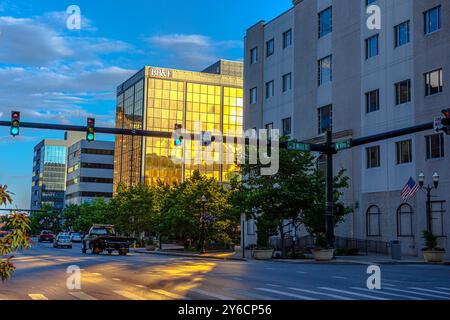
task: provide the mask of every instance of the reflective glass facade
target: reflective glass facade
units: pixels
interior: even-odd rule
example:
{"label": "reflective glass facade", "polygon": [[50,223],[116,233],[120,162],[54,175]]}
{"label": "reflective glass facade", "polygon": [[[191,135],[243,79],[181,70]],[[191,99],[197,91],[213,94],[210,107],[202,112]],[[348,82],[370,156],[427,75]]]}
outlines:
{"label": "reflective glass facade", "polygon": [[[243,128],[243,101],[242,76],[173,70],[149,67],[145,68],[118,88],[117,97],[117,128],[142,128],[150,131],[173,132],[176,124],[181,124],[188,132],[197,133],[202,131],[221,132],[232,137]],[[204,147],[200,147],[197,142],[192,141],[190,146],[185,145],[184,154],[188,160],[186,164],[175,164],[170,156],[175,153],[181,157],[183,150],[174,146],[172,139],[158,138],[136,138],[117,136],[116,141],[114,188],[121,182],[130,185],[142,181],[149,185],[155,184],[159,180],[171,184],[179,182],[188,177],[198,168],[202,173],[221,181],[229,180],[230,172],[235,172],[236,165],[208,164],[204,161],[200,163],[189,163],[189,160],[197,159],[198,153],[203,151]],[[237,151],[234,145],[225,146],[221,141],[213,143],[215,148],[213,156],[216,161],[220,160],[220,146],[224,150]],[[242,70],[241,63],[236,62],[237,68]],[[131,92],[134,92],[134,100],[130,102]]]}

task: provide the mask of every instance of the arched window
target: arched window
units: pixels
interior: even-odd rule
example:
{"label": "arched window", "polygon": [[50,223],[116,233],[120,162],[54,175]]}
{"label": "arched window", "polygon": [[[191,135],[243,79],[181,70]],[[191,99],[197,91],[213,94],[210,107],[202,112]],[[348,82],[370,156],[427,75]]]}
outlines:
{"label": "arched window", "polygon": [[413,211],[412,207],[408,204],[403,204],[398,208],[397,213],[397,233],[399,237],[401,237],[414,236],[413,231]]}
{"label": "arched window", "polygon": [[366,220],[367,236],[372,237],[377,237],[381,236],[381,214],[380,209],[378,206],[374,205],[368,208],[366,215]]}

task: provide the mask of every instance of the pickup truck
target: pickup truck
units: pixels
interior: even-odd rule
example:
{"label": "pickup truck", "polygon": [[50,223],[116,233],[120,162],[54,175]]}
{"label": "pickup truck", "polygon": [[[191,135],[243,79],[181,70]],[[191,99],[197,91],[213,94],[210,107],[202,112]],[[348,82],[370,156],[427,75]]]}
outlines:
{"label": "pickup truck", "polygon": [[88,234],[84,238],[82,244],[82,253],[85,254],[90,249],[92,254],[100,254],[105,251],[111,254],[116,251],[122,256],[127,255],[130,246],[136,239],[125,237],[117,236],[113,226],[109,225],[93,225],[90,229]]}

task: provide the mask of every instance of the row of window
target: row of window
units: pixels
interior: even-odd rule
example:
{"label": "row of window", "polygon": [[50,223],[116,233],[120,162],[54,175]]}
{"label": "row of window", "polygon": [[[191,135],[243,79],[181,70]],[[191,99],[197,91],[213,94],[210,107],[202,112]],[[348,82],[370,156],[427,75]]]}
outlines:
{"label": "row of window", "polygon": [[[444,151],[444,138],[443,134],[434,134],[425,137],[426,155],[427,160],[443,158],[445,156]],[[413,162],[413,157],[412,140],[403,140],[405,141],[396,142],[396,164],[404,164]],[[380,146],[374,146],[366,148],[367,169],[376,168],[380,167],[381,163]]]}
{"label": "row of window", "polygon": [[[292,121],[291,117],[283,119],[282,120],[282,136],[290,136],[292,133]],[[274,129],[274,124],[272,123],[270,123],[265,125],[265,129],[269,132],[269,136],[271,131],[272,130]],[[255,130],[257,129],[255,128],[254,128]]]}
{"label": "row of window", "polygon": [[79,183],[94,183],[107,184],[111,184],[113,183],[113,179],[111,178],[105,178],[87,177],[83,177],[79,178],[75,178],[71,180],[67,181],[67,187],[73,185],[75,185]]}
{"label": "row of window", "polygon": [[[292,46],[292,29],[290,29],[282,33],[282,49],[286,49]],[[267,58],[275,54],[275,39],[273,38],[266,42],[266,49],[265,47],[266,55],[265,53],[266,57]],[[258,47],[255,47],[250,50],[250,64],[254,64],[259,61],[257,60],[259,59],[258,55]]]}
{"label": "row of window", "polygon": [[[414,224],[414,212],[412,207],[408,204],[402,204],[397,211],[397,237],[415,237],[413,226]],[[371,205],[366,212],[366,233],[368,237],[380,237],[383,235],[381,224],[382,226],[382,214],[380,208],[375,205]],[[432,223],[431,228],[433,234],[440,237],[445,236],[444,229],[444,224],[445,202],[441,201],[433,201],[431,204],[431,217]]]}
{"label": "row of window", "polygon": [[[442,25],[441,16],[441,6],[438,6],[425,12],[424,13],[424,33],[425,35],[433,33],[440,30]],[[410,21],[406,21],[399,24],[394,27],[394,47],[396,48],[408,44],[410,41]],[[379,55],[379,35],[377,34],[370,37],[365,40],[366,60],[371,58]]]}
{"label": "row of window", "polygon": [[[292,73],[288,73],[284,75],[283,75],[281,80],[282,86],[282,93],[284,93],[292,89]],[[275,80],[270,80],[272,81],[268,81],[265,85],[265,98],[268,99],[274,96],[275,94]],[[258,89],[259,88],[255,87],[250,89],[250,93],[249,96],[250,100],[250,104],[256,104],[258,100]]]}
{"label": "row of window", "polygon": [[[425,96],[431,96],[443,92],[443,69],[438,69],[424,74]],[[397,83],[394,85],[395,91],[395,105],[399,105],[407,103],[411,101],[412,94],[411,85],[411,80],[409,79]],[[368,92],[365,94],[366,98],[366,113],[374,112],[380,110],[380,90],[376,89]]]}
{"label": "row of window", "polygon": [[66,195],[66,200],[68,200],[79,197],[99,198],[112,198],[113,194],[112,193],[102,192],[77,192],[70,194]]}
{"label": "row of window", "polygon": [[83,148],[81,151],[82,154],[99,155],[108,155],[113,156],[114,154],[114,150],[102,149],[93,149]]}

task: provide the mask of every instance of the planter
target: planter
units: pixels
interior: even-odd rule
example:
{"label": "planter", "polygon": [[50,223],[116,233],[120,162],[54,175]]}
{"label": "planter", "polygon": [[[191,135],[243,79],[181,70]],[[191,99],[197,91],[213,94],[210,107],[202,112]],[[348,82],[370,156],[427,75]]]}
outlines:
{"label": "planter", "polygon": [[156,250],[156,246],[154,245],[146,245],[145,248],[147,251],[154,251]]}
{"label": "planter", "polygon": [[273,256],[274,251],[273,249],[267,250],[259,250],[255,249],[253,252],[254,254],[254,258],[257,260],[271,260]]}
{"label": "planter", "polygon": [[423,253],[424,258],[426,262],[433,263],[440,263],[444,261],[444,259],[446,252],[444,251],[426,250],[424,250]]}
{"label": "planter", "polygon": [[318,250],[313,250],[313,255],[315,260],[318,261],[330,261],[333,259],[334,253],[334,249],[316,249]]}

